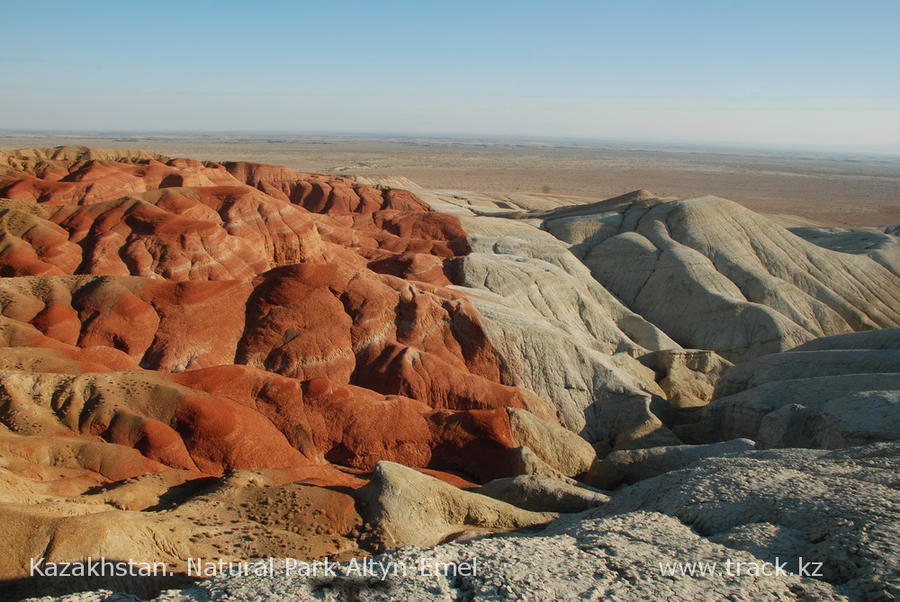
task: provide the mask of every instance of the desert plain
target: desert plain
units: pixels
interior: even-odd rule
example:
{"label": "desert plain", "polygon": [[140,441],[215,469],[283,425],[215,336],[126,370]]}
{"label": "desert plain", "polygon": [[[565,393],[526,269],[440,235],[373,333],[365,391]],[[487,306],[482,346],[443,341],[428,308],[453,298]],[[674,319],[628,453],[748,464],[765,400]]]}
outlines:
{"label": "desert plain", "polygon": [[217,134],[170,134],[36,133],[0,132],[0,150],[65,145],[104,148],[140,148],[169,155],[221,161],[251,161],[276,164],[307,172],[382,178],[401,177],[425,189],[470,191],[495,194],[524,193],[572,202],[595,201],[646,188],[661,196],[690,197],[711,194],[733,200],[757,212],[781,216],[790,225],[873,226],[900,223],[900,157],[892,155],[810,151],[765,150],[570,140],[571,141],[355,135]]}

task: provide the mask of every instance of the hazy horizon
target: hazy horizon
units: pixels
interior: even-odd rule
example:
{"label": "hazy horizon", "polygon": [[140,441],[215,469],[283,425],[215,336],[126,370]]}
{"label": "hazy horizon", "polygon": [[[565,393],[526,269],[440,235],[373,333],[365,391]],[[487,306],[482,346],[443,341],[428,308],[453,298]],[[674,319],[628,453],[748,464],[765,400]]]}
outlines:
{"label": "hazy horizon", "polygon": [[79,5],[57,2],[6,7],[7,32],[0,44],[0,74],[5,92],[0,97],[0,129],[20,131],[134,133],[242,133],[492,137],[596,140],[623,143],[896,154],[900,151],[900,47],[893,30],[900,17],[900,5],[892,2],[744,3],[693,0],[685,3],[637,2],[626,5],[586,2],[457,3],[445,6],[406,2],[348,3],[332,8],[310,3],[270,2],[248,11],[238,2],[153,5],[98,3]]}
{"label": "hazy horizon", "polygon": [[900,158],[900,144],[844,145],[774,144],[721,140],[689,140],[641,138],[612,138],[581,136],[567,136],[429,132],[415,133],[368,131],[207,130],[146,130],[114,129],[102,130],[26,129],[0,128],[0,138],[14,138],[89,139],[108,140],[116,138],[159,139],[175,138],[210,139],[233,137],[239,139],[267,138],[280,139],[287,143],[294,139],[401,140],[476,144],[482,142],[518,144],[545,144],[549,146],[566,146],[590,148],[613,147],[662,150],[691,150],[777,154],[806,153],[836,156],[868,156],[887,159]]}

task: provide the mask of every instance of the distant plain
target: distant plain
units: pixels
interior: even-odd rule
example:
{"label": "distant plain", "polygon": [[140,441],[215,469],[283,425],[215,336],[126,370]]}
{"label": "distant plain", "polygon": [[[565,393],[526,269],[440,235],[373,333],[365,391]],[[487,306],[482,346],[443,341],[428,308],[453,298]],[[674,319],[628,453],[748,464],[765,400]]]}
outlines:
{"label": "distant plain", "polygon": [[245,160],[285,165],[300,171],[373,177],[405,177],[424,188],[499,193],[532,193],[571,197],[576,203],[597,200],[641,188],[664,196],[687,197],[711,194],[734,200],[758,212],[777,215],[783,225],[875,226],[900,223],[900,157],[893,156],[643,145],[578,141],[521,141],[509,139],[442,138],[332,135],[140,134],[79,133],[73,134],[4,132],[0,134],[0,149],[65,145],[82,145],[103,148],[141,148],[169,155],[208,160]]}

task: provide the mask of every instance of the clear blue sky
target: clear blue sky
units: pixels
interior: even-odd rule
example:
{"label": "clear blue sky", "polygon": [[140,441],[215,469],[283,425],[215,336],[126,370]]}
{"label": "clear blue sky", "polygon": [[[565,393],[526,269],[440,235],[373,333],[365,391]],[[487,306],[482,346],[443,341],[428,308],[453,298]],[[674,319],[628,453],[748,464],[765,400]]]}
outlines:
{"label": "clear blue sky", "polygon": [[5,0],[2,7],[3,31],[0,40],[0,129],[238,130],[537,135],[760,144],[900,147],[900,2],[752,1],[489,2],[446,1],[438,2],[228,2],[34,2]]}

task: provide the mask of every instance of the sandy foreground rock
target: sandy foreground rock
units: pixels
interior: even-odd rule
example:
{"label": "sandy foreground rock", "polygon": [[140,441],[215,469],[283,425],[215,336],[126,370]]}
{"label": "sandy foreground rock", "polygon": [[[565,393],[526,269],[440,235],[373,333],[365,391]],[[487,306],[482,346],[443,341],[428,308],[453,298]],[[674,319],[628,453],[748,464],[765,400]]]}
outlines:
{"label": "sandy foreground rock", "polygon": [[584,481],[594,486],[607,489],[616,487],[624,482],[628,484],[687,467],[705,458],[716,457],[746,451],[755,448],[755,442],[748,439],[736,439],[703,445],[685,445],[616,451],[596,462],[585,476]]}
{"label": "sandy foreground rock", "polygon": [[887,599],[898,594],[900,557],[900,497],[897,490],[900,461],[900,444],[893,442],[833,451],[799,449],[744,452],[738,455],[704,460],[691,467],[643,481],[627,489],[598,511],[605,516],[636,511],[658,511],[675,517],[701,535],[729,547],[748,551],[762,558],[815,559],[822,564],[822,580],[837,585],[838,590],[856,598]]}
{"label": "sandy foreground rock", "polygon": [[474,492],[507,502],[521,508],[541,512],[579,512],[608,502],[611,498],[604,493],[580,483],[573,483],[545,476],[529,475],[520,476],[490,481]]}
{"label": "sandy foreground rock", "polygon": [[[374,558],[382,566],[408,571],[382,579],[355,575],[309,579],[276,571],[275,576],[218,578],[182,590],[163,593],[157,600],[204,600],[231,597],[249,600],[278,598],[339,600],[348,595],[365,600],[411,599],[450,600],[465,598],[503,600],[574,599],[641,599],[646,598],[764,600],[889,600],[898,593],[900,550],[896,535],[900,522],[900,498],[896,492],[900,446],[894,442],[827,453],[821,450],[748,451],[735,457],[706,460],[690,468],[659,476],[619,491],[610,503],[556,521],[541,533],[495,536],[425,548],[408,547]],[[437,563],[470,563],[475,558],[477,575],[433,574]],[[776,561],[788,574],[766,576],[759,571],[773,572]],[[105,599],[101,593],[72,598],[79,600]],[[698,574],[681,574],[685,563]]]}
{"label": "sandy foreground rock", "polygon": [[[660,577],[660,561],[665,565],[677,558],[699,558],[718,565],[759,562],[754,556],[709,542],[674,519],[657,513],[638,512],[609,518],[588,520],[558,526],[553,532],[527,538],[522,536],[445,545],[431,550],[406,548],[375,560],[387,567],[406,567],[410,576],[384,579],[332,578],[310,581],[292,576],[258,579],[222,579],[204,583],[195,588],[161,594],[156,600],[205,600],[231,596],[245,600],[265,600],[274,598],[388,600],[405,599],[448,601],[463,599],[510,600],[585,599],[637,599],[651,596],[690,599],[781,600],[786,599],[845,600],[829,586],[813,579],[794,576],[765,578],[729,577]],[[481,573],[476,576],[443,576],[444,566],[467,568],[472,562]],[[86,595],[75,600],[103,599]],[[432,575],[433,566],[441,573]]]}
{"label": "sandy foreground rock", "polygon": [[531,512],[482,494],[465,491],[395,463],[379,462],[369,483],[358,491],[357,495],[368,521],[375,528],[387,547],[391,548],[406,545],[430,546],[467,531],[488,530],[510,530],[546,524],[555,518],[556,514]]}

